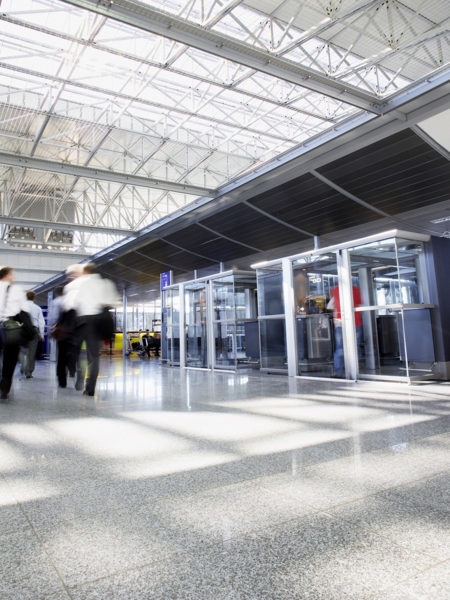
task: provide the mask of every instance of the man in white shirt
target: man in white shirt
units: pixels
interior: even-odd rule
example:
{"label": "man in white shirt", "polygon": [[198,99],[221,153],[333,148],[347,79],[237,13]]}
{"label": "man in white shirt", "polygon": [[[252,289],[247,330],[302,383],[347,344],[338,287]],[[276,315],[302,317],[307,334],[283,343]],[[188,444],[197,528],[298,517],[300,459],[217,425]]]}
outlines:
{"label": "man in white shirt", "polygon": [[[79,351],[83,342],[86,342],[87,362],[87,374],[85,385],[84,395],[94,396],[96,383],[99,371],[99,356],[101,336],[99,332],[98,324],[99,316],[105,307],[112,307],[118,305],[118,295],[116,287],[110,280],[104,279],[97,273],[94,265],[89,263],[84,266],[84,274],[67,285],[64,290],[63,308],[67,311],[74,309],[77,315],[77,327],[76,334]],[[81,378],[84,379],[85,371],[80,360]],[[79,390],[80,375],[78,375],[76,386]]]}
{"label": "man in white shirt", "polygon": [[45,331],[45,322],[41,308],[35,304],[35,293],[29,290],[26,294],[27,300],[25,310],[29,313],[33,326],[35,329],[35,334],[32,339],[28,342],[27,346],[21,348],[20,353],[21,373],[25,374],[26,378],[31,378],[35,368],[35,363],[37,347],[39,341],[44,339]]}
{"label": "man in white shirt", "polygon": [[[14,317],[22,311],[27,311],[26,296],[20,287],[14,285],[14,270],[10,267],[0,267],[0,320],[2,321],[10,317]],[[2,377],[0,383],[0,397],[3,401],[7,399],[12,383],[14,371],[17,363],[20,346],[9,346],[2,348],[3,352]]]}

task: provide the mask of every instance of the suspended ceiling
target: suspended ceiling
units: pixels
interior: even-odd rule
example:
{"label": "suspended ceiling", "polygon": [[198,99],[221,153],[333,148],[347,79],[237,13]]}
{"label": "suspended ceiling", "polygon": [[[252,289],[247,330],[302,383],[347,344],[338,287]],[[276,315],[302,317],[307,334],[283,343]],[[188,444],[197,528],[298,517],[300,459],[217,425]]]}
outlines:
{"label": "suspended ceiling", "polygon": [[[445,86],[450,77],[450,3],[445,0],[310,0],[221,0],[159,1],[101,0],[2,0],[0,14],[0,191],[3,241],[11,243],[10,229],[15,223],[30,224],[42,233],[42,244],[51,243],[53,231],[73,231],[72,248],[94,253],[129,237],[141,244],[147,236],[188,213],[223,212],[219,226],[210,215],[194,227],[186,242],[174,231],[156,254],[162,267],[182,258],[167,250],[167,243],[210,265],[290,244],[390,216],[390,195],[374,200],[366,190],[326,169],[304,169],[294,184],[293,168],[315,152],[343,151],[341,140],[353,132],[387,130],[380,138],[394,133],[437,113],[433,102],[441,101],[440,110],[445,109]],[[283,184],[289,192],[306,198],[297,206],[287,207]],[[399,200],[393,214],[409,206]],[[356,204],[344,191],[362,196]],[[323,212],[332,199],[332,209],[324,220]],[[308,213],[299,207],[309,201]],[[344,192],[328,184],[343,186]],[[266,195],[257,191],[262,184]]]}

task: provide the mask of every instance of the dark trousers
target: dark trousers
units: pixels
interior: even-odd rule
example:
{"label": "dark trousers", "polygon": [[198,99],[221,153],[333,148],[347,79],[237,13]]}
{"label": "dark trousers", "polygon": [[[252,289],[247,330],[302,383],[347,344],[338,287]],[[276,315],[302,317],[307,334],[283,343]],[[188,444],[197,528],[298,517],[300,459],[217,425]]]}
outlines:
{"label": "dark trousers", "polygon": [[73,335],[68,338],[57,342],[57,374],[58,382],[61,387],[66,387],[67,383],[67,370],[72,378],[75,374],[77,369],[78,351],[77,340]]}
{"label": "dark trousers", "polygon": [[81,350],[82,343],[86,342],[87,370],[83,360],[79,360],[79,371],[77,380],[82,380],[85,376],[85,390],[89,393],[94,393],[99,371],[100,347],[100,340],[98,334],[94,325],[95,315],[90,315],[79,318],[79,323],[76,332],[79,353]]}
{"label": "dark trousers", "polygon": [[20,348],[20,346],[6,346],[3,350],[2,378],[0,382],[0,389],[3,394],[8,394],[11,388],[14,372],[18,359]]}
{"label": "dark trousers", "polygon": [[19,358],[21,363],[21,372],[28,377],[34,373],[37,348],[39,340],[39,335],[38,330],[35,326],[33,337],[26,346],[20,348]]}

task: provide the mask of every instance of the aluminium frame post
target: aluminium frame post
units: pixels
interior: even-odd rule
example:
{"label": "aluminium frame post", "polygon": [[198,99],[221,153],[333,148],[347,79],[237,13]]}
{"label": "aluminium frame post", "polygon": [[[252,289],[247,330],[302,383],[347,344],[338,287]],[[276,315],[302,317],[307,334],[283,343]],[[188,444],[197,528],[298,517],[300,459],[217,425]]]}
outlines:
{"label": "aluminium frame post", "polygon": [[359,370],[354,313],[353,308],[353,303],[352,280],[349,250],[345,248],[338,251],[337,256],[338,272],[341,309],[342,326],[344,353],[345,374],[347,379],[356,380],[358,379]]}
{"label": "aluminium frame post", "polygon": [[297,366],[298,364],[295,326],[295,306],[294,297],[293,274],[292,262],[287,258],[283,258],[282,263],[283,291],[285,314],[286,348],[287,352],[288,373],[289,377],[295,377],[297,374]]}
{"label": "aluminium frame post", "polygon": [[185,369],[187,364],[186,357],[186,336],[185,313],[185,297],[184,284],[180,283],[179,286],[179,337],[180,359],[180,369]]}

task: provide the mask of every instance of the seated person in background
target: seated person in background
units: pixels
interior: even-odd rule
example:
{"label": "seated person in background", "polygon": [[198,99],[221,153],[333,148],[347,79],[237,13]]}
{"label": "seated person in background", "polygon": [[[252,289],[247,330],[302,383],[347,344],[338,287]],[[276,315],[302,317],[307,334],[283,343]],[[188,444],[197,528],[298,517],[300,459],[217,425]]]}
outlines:
{"label": "seated person in background", "polygon": [[160,355],[160,349],[161,343],[160,334],[155,334],[153,338],[154,347],[155,351],[155,357],[159,357]]}
{"label": "seated person in background", "polygon": [[147,355],[150,359],[150,350],[152,349],[153,345],[153,339],[150,335],[150,333],[148,329],[147,329],[141,339],[141,342],[144,349],[147,354]]}

